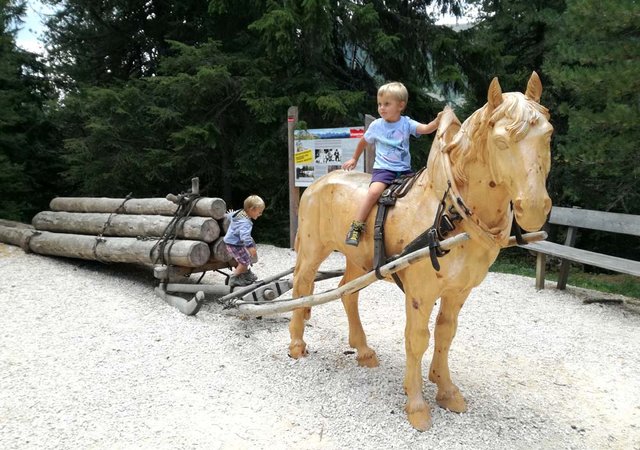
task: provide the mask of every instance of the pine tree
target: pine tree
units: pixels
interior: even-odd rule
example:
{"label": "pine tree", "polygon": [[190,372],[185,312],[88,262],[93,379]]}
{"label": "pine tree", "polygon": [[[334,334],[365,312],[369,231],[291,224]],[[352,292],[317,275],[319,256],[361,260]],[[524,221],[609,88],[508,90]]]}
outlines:
{"label": "pine tree", "polygon": [[45,68],[35,55],[17,48],[15,42],[15,35],[25,12],[25,3],[20,1],[0,0],[0,193],[0,217],[28,222],[32,215],[45,206],[51,193],[58,189],[56,172],[59,167],[55,129],[44,114],[45,103],[52,97],[52,91],[45,77]]}
{"label": "pine tree", "polygon": [[640,4],[633,0],[620,0],[613,2],[601,2],[593,0],[567,0],[568,7],[555,38],[555,46],[544,67],[553,82],[555,95],[559,104],[557,113],[564,124],[556,137],[558,145],[554,163],[563,179],[559,199],[562,204],[581,206],[585,208],[639,214],[640,210],[640,167],[637,160],[640,153],[640,96]]}

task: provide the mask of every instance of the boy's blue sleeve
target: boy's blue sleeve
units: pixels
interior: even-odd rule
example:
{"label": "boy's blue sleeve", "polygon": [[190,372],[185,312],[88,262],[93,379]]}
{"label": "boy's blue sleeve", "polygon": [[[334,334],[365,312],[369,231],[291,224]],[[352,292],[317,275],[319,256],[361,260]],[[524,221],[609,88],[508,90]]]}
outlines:
{"label": "boy's blue sleeve", "polygon": [[252,227],[252,222],[249,220],[243,221],[240,225],[238,232],[243,243],[246,247],[252,247],[256,245],[251,235]]}
{"label": "boy's blue sleeve", "polygon": [[378,127],[379,119],[375,119],[369,126],[365,132],[363,136],[363,137],[367,143],[372,144],[373,144],[376,139],[377,135],[376,131]]}
{"label": "boy's blue sleeve", "polygon": [[414,120],[409,117],[407,117],[409,125],[409,130],[410,134],[416,137],[420,137],[422,135],[418,133],[417,128],[420,124],[420,123]]}

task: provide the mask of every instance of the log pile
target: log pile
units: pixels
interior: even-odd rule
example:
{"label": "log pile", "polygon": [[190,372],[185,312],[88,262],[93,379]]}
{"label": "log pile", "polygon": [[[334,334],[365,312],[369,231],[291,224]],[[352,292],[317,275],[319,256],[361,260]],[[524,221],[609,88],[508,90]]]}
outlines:
{"label": "log pile", "polygon": [[177,196],[171,194],[164,198],[82,198],[64,197],[54,198],[50,203],[50,211],[42,211],[33,217],[32,226],[8,221],[0,221],[0,242],[20,246],[26,251],[47,255],[86,259],[104,262],[122,262],[157,266],[153,274],[162,279],[175,279],[176,276],[233,266],[235,262],[226,251],[222,238],[228,226],[225,219],[226,203],[220,198],[198,197],[197,192],[197,181],[194,182],[191,193]]}

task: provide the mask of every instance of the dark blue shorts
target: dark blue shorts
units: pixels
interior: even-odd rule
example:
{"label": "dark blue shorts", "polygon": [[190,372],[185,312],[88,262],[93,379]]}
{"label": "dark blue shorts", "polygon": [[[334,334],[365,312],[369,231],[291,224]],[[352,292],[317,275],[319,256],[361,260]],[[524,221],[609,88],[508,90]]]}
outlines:
{"label": "dark blue shorts", "polygon": [[394,180],[399,177],[403,175],[411,175],[414,173],[411,170],[399,172],[382,169],[372,169],[372,178],[371,182],[381,182],[388,186]]}

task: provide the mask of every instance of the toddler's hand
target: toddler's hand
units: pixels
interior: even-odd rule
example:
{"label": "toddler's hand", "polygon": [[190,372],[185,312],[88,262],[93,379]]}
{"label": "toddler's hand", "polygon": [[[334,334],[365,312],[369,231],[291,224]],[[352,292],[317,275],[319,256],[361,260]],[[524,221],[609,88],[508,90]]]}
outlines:
{"label": "toddler's hand", "polygon": [[257,252],[256,247],[249,247],[248,250],[250,254],[252,257],[256,257],[257,256]]}
{"label": "toddler's hand", "polygon": [[342,169],[346,170],[350,170],[354,169],[357,163],[355,159],[353,158],[352,158],[342,164]]}

